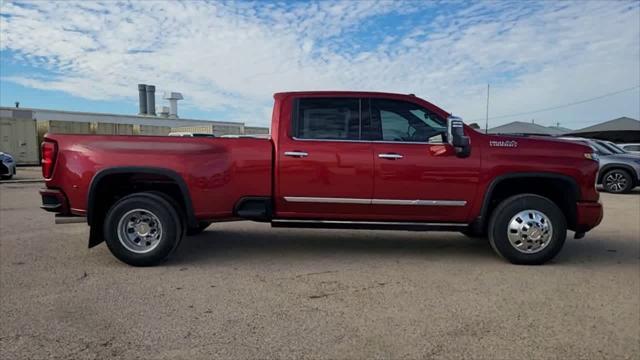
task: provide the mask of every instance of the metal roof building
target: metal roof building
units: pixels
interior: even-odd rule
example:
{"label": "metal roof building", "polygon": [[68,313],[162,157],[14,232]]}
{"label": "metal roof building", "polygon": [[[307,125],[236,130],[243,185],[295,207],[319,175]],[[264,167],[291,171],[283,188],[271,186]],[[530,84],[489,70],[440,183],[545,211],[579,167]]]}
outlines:
{"label": "metal roof building", "polygon": [[209,125],[228,126],[244,128],[244,123],[239,122],[212,121],[195,119],[175,118],[167,118],[159,116],[129,115],[106,113],[81,112],[45,109],[27,108],[0,107],[0,111],[9,118],[12,118],[14,112],[19,112],[22,118],[26,116],[37,121],[63,121],[86,122],[141,125],[164,126],[171,127],[190,126]]}
{"label": "metal roof building", "polygon": [[559,127],[548,127],[540,125],[533,123],[515,121],[510,123],[502,125],[488,129],[488,134],[523,134],[538,135],[555,136],[562,135],[571,130]]}
{"label": "metal roof building", "polygon": [[269,128],[251,127],[245,128],[244,122],[213,121],[179,118],[175,118],[151,115],[131,115],[67,111],[31,108],[0,107],[0,151],[7,152],[13,155],[19,165],[34,164],[39,164],[39,156],[38,145],[42,140],[43,135],[48,132],[55,133],[116,135],[168,135],[173,128],[194,127],[200,128],[207,127],[212,134],[219,135],[231,134],[238,135],[260,133],[269,133]]}
{"label": "metal roof building", "polygon": [[611,141],[619,143],[629,143],[640,142],[640,121],[627,117],[621,117],[616,119],[615,119],[568,133],[567,135],[593,138]]}

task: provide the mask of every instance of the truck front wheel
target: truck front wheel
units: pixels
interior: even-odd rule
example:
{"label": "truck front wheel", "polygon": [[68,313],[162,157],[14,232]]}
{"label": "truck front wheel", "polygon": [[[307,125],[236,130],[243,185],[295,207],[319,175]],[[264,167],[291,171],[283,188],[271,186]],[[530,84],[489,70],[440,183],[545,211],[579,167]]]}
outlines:
{"label": "truck front wheel", "polygon": [[180,242],[183,232],[180,218],[175,208],[164,198],[152,193],[137,193],[126,196],[115,203],[107,213],[104,224],[104,237],[109,249],[116,258],[130,265],[137,266],[151,266],[160,263],[170,255]]}
{"label": "truck front wheel", "polygon": [[547,198],[532,194],[523,194],[510,197],[500,203],[492,214],[489,225],[489,238],[491,246],[498,254],[514,264],[534,265],[543,264],[557,255],[565,242],[567,226],[565,217],[560,208],[553,202]]}

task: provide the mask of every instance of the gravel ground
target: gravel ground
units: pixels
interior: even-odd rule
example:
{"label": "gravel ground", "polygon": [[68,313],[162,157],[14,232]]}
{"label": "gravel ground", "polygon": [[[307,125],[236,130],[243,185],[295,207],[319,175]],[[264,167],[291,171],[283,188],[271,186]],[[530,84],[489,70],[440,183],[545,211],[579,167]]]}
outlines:
{"label": "gravel ground", "polygon": [[568,240],[561,254],[551,263],[539,267],[513,266],[499,259],[484,241],[472,240],[455,233],[437,233],[272,229],[266,224],[243,222],[213,225],[205,233],[186,239],[170,262],[155,268],[132,268],[117,261],[104,245],[87,250],[88,229],[84,224],[54,225],[52,215],[39,210],[38,184],[4,184],[0,186],[0,356],[4,359],[70,358],[74,359],[317,358],[467,358],[490,359],[546,358],[595,358],[638,359],[640,355],[640,191],[630,195],[602,195],[606,215],[602,224],[582,240]]}

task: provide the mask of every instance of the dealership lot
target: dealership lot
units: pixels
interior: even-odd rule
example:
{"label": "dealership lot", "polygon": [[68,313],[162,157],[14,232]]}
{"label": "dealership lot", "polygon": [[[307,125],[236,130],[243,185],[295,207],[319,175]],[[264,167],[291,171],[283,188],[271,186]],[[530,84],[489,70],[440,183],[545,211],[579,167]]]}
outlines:
{"label": "dealership lot", "polygon": [[151,268],[132,268],[117,261],[103,245],[87,250],[88,227],[83,224],[53,225],[53,216],[39,209],[38,183],[0,184],[0,354],[4,358],[151,358],[155,359],[196,358],[500,358],[636,358],[640,352],[640,190],[628,195],[601,194],[606,213],[602,224],[582,240],[569,239],[560,255],[548,265],[533,267],[511,265],[497,258],[487,243],[455,233],[437,233],[272,229],[266,224],[239,222],[211,226],[204,234],[185,239],[175,256],[162,266]]}

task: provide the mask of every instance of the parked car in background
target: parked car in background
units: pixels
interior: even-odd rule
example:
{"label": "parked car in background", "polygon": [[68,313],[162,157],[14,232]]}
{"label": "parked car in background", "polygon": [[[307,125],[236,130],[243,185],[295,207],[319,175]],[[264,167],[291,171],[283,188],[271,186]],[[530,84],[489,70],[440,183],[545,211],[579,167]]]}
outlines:
{"label": "parked car in background", "polygon": [[640,143],[628,143],[626,144],[619,144],[618,146],[629,153],[638,154],[640,155]]}
{"label": "parked car in background", "polygon": [[182,132],[171,132],[167,135],[169,136],[184,137],[215,137],[213,134],[205,133]]}
{"label": "parked car in background", "polygon": [[599,143],[604,146],[613,153],[616,154],[630,154],[634,156],[640,156],[640,154],[635,154],[631,152],[625,150],[618,145],[610,141],[599,140],[595,140]]}
{"label": "parked car in background", "polygon": [[597,180],[597,184],[601,184],[605,191],[613,193],[627,193],[640,184],[640,157],[634,154],[622,153],[614,152],[610,145],[600,140],[574,137],[561,137],[561,139],[584,143],[590,146],[599,157],[600,168]]}
{"label": "parked car in background", "polygon": [[11,179],[16,173],[16,165],[15,161],[11,155],[0,151],[0,178],[5,179]]}

